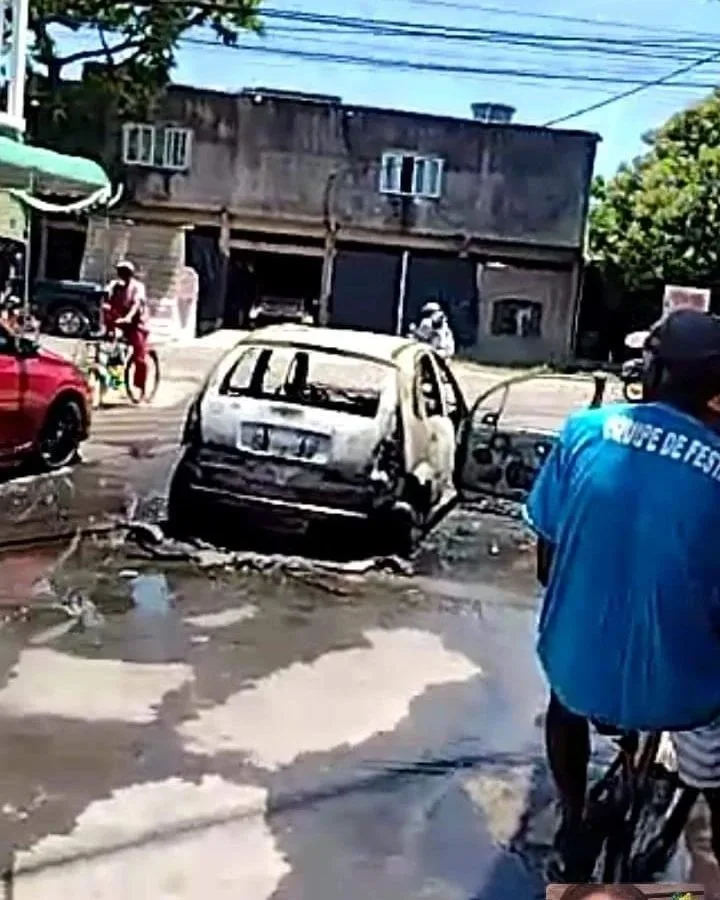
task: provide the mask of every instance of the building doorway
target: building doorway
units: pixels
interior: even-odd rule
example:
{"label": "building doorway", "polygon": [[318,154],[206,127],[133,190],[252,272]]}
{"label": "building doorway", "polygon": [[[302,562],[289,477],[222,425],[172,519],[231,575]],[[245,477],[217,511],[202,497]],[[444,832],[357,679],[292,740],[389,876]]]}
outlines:
{"label": "building doorway", "polygon": [[227,328],[249,328],[277,322],[293,321],[318,324],[323,259],[321,249],[307,248],[306,252],[298,253],[234,248],[231,252],[227,293],[224,307],[223,326]]}

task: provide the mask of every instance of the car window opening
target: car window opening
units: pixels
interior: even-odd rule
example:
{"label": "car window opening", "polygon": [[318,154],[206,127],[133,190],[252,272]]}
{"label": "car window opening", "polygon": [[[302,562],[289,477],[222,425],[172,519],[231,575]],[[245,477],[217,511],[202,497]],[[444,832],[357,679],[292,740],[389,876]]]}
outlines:
{"label": "car window opening", "polygon": [[423,356],[420,360],[416,376],[415,409],[416,417],[421,418],[425,417],[432,418],[443,414],[443,406],[441,390],[431,362],[427,356]]}
{"label": "car window opening", "polygon": [[222,385],[220,393],[227,396],[269,400],[373,418],[377,415],[382,392],[394,374],[394,368],[358,357],[347,356],[329,352],[301,350],[290,347],[273,348],[253,346],[242,353]]}

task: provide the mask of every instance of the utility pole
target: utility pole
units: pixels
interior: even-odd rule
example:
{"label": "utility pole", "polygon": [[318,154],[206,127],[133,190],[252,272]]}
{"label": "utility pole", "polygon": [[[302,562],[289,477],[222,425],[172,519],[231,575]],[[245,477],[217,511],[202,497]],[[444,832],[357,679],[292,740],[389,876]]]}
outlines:
{"label": "utility pole", "polygon": [[319,325],[325,327],[329,324],[330,312],[330,304],[332,293],[336,247],[337,223],[335,213],[335,189],[339,173],[336,169],[328,175],[325,187],[323,202],[323,215],[325,231],[325,236],[321,282],[321,289],[319,307]]}

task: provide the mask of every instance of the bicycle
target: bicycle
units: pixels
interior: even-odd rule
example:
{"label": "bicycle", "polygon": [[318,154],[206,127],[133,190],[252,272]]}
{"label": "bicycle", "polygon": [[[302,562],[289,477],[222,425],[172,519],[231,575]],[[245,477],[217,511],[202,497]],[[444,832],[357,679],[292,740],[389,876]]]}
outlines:
{"label": "bicycle", "polygon": [[147,352],[147,374],[145,390],[140,392],[134,384],[136,361],[131,346],[126,342],[120,333],[116,332],[113,336],[99,335],[85,342],[85,358],[83,368],[91,388],[92,396],[92,406],[96,409],[102,407],[107,392],[123,390],[128,399],[135,405],[153,400],[157,392],[160,381],[160,366],[157,351],[150,347]]}
{"label": "bicycle", "polygon": [[652,804],[652,776],[660,745],[661,733],[652,732],[642,736],[636,732],[609,734],[617,744],[618,753],[603,776],[588,793],[587,822],[589,832],[596,835],[596,867],[602,883],[634,882],[633,874],[637,874],[638,843],[644,838],[639,827],[643,814]]}
{"label": "bicycle", "polygon": [[[582,854],[584,872],[580,880],[602,883],[649,883],[669,865],[696,798],[693,790],[683,786],[675,774],[668,771],[658,759],[663,734],[657,732],[642,734],[600,728],[597,732],[612,739],[618,747],[618,752],[602,776],[589,791],[585,821],[585,839]],[[551,881],[563,881],[563,874],[554,861],[546,871]]]}

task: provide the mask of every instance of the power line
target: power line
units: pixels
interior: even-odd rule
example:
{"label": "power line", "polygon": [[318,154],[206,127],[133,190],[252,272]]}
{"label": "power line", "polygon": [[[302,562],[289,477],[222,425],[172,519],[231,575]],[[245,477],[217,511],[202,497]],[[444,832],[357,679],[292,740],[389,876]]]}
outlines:
{"label": "power line", "polygon": [[[603,66],[603,73],[621,78],[628,77],[641,83],[665,74],[663,70],[655,71],[656,66],[648,63],[659,64],[667,57],[660,56],[638,59],[609,59]],[[516,55],[515,51],[519,51],[517,67],[532,67],[531,53],[524,47],[499,48],[493,44],[483,45],[482,59],[478,60],[477,56],[453,53],[452,59],[455,63],[473,61],[477,64],[488,65],[500,64],[510,65]],[[317,30],[303,28],[295,29],[290,26],[280,26],[269,31],[266,36],[270,41],[276,34],[293,36],[293,44],[311,41],[314,47],[320,45],[331,45],[336,52],[341,48],[344,53],[350,48],[357,48],[366,53],[369,47],[361,41],[343,40],[341,46],[334,38],[335,33],[330,37],[320,28],[321,36],[316,36]],[[432,41],[426,42],[423,38],[421,47],[418,41],[414,42],[413,49],[422,55],[423,60],[441,55],[443,59],[447,59],[447,50],[443,47],[434,47]],[[387,50],[392,52],[397,48],[385,46],[385,42],[382,38],[374,40],[372,49],[376,52]],[[575,66],[564,66],[562,72],[570,77],[581,74]],[[680,58],[668,57],[678,62],[694,62],[705,57]],[[555,56],[553,60],[553,70],[557,72]],[[546,50],[542,47],[533,49]],[[617,61],[620,65],[612,65]]]}
{"label": "power line", "polygon": [[[712,90],[717,82],[687,81],[667,83],[674,77],[675,72],[658,77],[632,67],[625,73],[613,72],[605,68],[602,74],[590,74],[576,69],[561,71],[555,69],[547,71],[520,63],[514,66],[482,66],[462,63],[454,56],[455,62],[451,64],[429,60],[427,52],[422,60],[365,54],[343,51],[343,46],[332,40],[333,51],[310,50],[293,46],[271,46],[246,42],[227,44],[215,38],[184,37],[180,39],[179,44],[209,47],[214,50],[223,49],[262,55],[332,64],[347,65],[369,69],[376,69],[429,72],[446,75],[458,75],[493,78],[510,77],[536,82],[552,82],[557,85],[569,84],[606,86],[631,85],[633,90],[655,84],[676,89]],[[688,71],[707,61],[705,57],[699,60],[693,60],[691,65],[681,67],[680,72]],[[302,40],[303,27],[294,32],[287,29],[296,39]],[[312,41],[316,45],[323,41],[315,36]]]}
{"label": "power line", "polygon": [[[623,38],[601,35],[563,34],[445,25],[434,23],[372,18],[331,14],[309,10],[287,9],[264,7],[259,11],[263,20],[273,20],[320,25],[333,29],[342,28],[373,34],[381,33],[391,35],[416,37],[420,36],[435,37],[448,40],[511,40],[560,47],[565,50],[575,46],[582,50],[589,46],[610,45],[625,50],[636,48],[643,48],[651,50],[676,49],[680,46],[701,53],[707,53],[714,49],[713,39],[720,39],[720,35],[699,35],[681,39],[677,37],[655,38],[641,37]],[[226,3],[220,4],[211,0],[196,0],[193,5],[208,12],[219,13],[230,13],[241,8]],[[140,6],[148,6],[154,0],[141,0]],[[159,0],[171,4],[175,0]],[[649,31],[641,30],[642,35],[647,35]]]}
{"label": "power line", "polygon": [[586,17],[555,13],[532,12],[525,10],[502,7],[489,6],[457,0],[403,0],[404,3],[431,8],[454,9],[460,10],[482,12],[510,17],[518,17],[525,20],[530,19],[562,22],[570,24],[581,24],[590,25],[595,28],[602,27],[608,27],[618,29],[640,30],[646,33],[662,34],[678,36],[693,37],[704,39],[708,36],[701,32],[691,31],[683,29],[648,27],[643,23],[635,23],[605,19],[595,19]]}
{"label": "power line", "polygon": [[551,120],[545,123],[545,127],[549,127],[564,123],[587,113],[596,111],[609,105],[628,98],[653,87],[660,86],[670,81],[674,78],[714,61],[720,58],[720,50],[703,59],[686,66],[681,67],[661,77],[621,92],[614,96],[587,106],[569,114]]}
{"label": "power line", "polygon": [[[644,23],[636,23],[606,19],[601,19],[558,13],[531,12],[525,9],[491,6],[466,0],[403,0],[403,2],[430,8],[446,8],[480,12],[509,17],[588,25],[595,29],[604,27],[633,30],[645,34],[667,35],[675,39],[679,37],[704,40],[720,36],[697,31],[667,27],[663,28],[648,26]],[[194,7],[222,14],[237,11],[243,11],[243,7],[226,2],[221,3],[216,0],[193,0]],[[258,12],[260,17],[277,16],[281,14],[286,17],[301,15],[317,16],[322,15],[312,11],[293,9],[281,10],[261,7]],[[148,6],[157,3],[182,3],[184,0],[139,0],[135,6]]]}
{"label": "power line", "polygon": [[[405,22],[401,20],[369,18],[329,14],[300,10],[285,10],[267,6],[262,12],[263,19],[321,24],[331,28],[344,27],[373,33],[378,29],[403,36],[435,36],[445,39],[468,40],[479,38],[497,38],[508,40],[539,42],[560,47],[566,49],[575,45],[611,45],[625,50],[640,47],[651,49],[676,48],[683,45],[700,51],[708,49],[708,36],[700,38],[623,38],[600,35],[594,36],[518,31],[472,27],[450,26],[424,22]],[[199,6],[215,9],[215,4],[200,2]]]}
{"label": "power line", "polygon": [[[460,74],[509,77],[545,81],[580,81],[590,84],[634,84],[633,92],[650,87],[652,83],[634,78],[609,75],[534,71],[520,68],[480,67],[416,61],[412,60],[306,50],[284,47],[255,46],[246,43],[227,45],[211,40],[188,37],[181,39],[182,43],[228,49],[236,51],[297,58],[307,61],[389,68],[450,74]],[[657,80],[657,84],[663,84],[676,75],[691,70],[708,61],[708,59],[695,62]],[[716,83],[680,82],[671,86],[684,87],[712,90]],[[712,58],[720,57],[720,50]]]}

